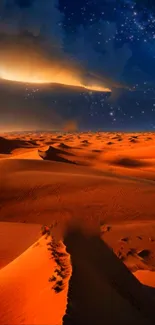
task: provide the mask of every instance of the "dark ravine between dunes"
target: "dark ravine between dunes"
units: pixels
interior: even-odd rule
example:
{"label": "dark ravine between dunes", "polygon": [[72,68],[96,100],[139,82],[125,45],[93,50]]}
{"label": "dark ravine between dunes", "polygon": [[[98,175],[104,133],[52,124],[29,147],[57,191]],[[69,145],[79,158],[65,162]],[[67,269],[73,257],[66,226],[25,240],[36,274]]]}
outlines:
{"label": "dark ravine between dunes", "polygon": [[155,324],[154,302],[147,294],[144,288],[139,282],[128,270],[107,245],[101,240],[97,234],[86,235],[79,228],[69,229],[64,239],[67,251],[71,254],[72,274],[69,283],[68,299],[66,313],[63,318],[63,325],[82,325],[86,324],[95,325],[93,324],[99,325],[106,324],[110,325],[117,324]]}

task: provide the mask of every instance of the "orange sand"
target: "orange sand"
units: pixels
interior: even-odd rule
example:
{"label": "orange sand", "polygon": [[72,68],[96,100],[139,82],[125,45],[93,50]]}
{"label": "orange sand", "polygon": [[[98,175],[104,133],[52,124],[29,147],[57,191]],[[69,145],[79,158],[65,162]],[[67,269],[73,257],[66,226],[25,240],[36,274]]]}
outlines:
{"label": "orange sand", "polygon": [[[54,262],[50,259],[46,245],[38,245],[33,251],[32,247],[24,253],[26,249],[36,241],[38,237],[40,225],[46,224],[50,225],[57,221],[59,230],[69,220],[79,220],[81,224],[85,221],[93,229],[97,224],[100,228],[101,237],[113,250],[118,257],[144,285],[155,287],[155,209],[154,205],[155,191],[155,135],[151,133],[119,133],[33,133],[29,132],[20,134],[2,134],[0,138],[0,231],[3,235],[0,239],[1,246],[0,251],[0,267],[6,266],[0,270],[0,279],[2,308],[4,312],[0,318],[0,324],[6,323],[11,324],[39,324],[44,323],[56,325],[61,323],[65,311],[67,295],[67,288],[58,294],[51,293],[48,279],[52,272]],[[41,302],[49,315],[44,314],[41,308]],[[32,266],[30,272],[26,272],[28,265]],[[14,292],[19,292],[15,299]],[[42,291],[40,300],[38,301],[40,293]],[[60,310],[58,307],[60,299]],[[45,242],[41,238],[41,243]],[[33,279],[35,279],[33,288]]]}
{"label": "orange sand", "polygon": [[48,324],[53,325],[60,324],[66,308],[67,292],[67,285],[61,293],[57,294],[52,290],[52,285],[48,280],[52,275],[54,271],[54,261],[50,259],[50,254],[47,248],[47,239],[42,238],[12,262],[2,269],[0,271],[0,303],[1,307],[0,318],[0,324]]}

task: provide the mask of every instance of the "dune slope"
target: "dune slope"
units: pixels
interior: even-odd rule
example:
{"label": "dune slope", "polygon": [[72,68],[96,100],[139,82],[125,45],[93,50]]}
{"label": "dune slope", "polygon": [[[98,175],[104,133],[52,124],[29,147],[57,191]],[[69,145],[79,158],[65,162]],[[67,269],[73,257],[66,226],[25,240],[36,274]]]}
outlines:
{"label": "dune slope", "polygon": [[39,239],[41,233],[40,232],[41,226],[36,224],[32,224],[5,222],[0,222],[0,268],[4,267],[6,265],[12,261],[21,254],[38,239]]}
{"label": "dune slope", "polygon": [[48,280],[53,274],[55,267],[55,263],[53,259],[51,259],[51,252],[48,251],[47,246],[47,240],[43,237],[12,262],[0,270],[0,324],[2,325],[6,324],[10,325],[25,324],[41,324],[58,325],[62,324],[62,318],[65,312],[67,295],[67,284],[63,291],[58,294],[52,289],[52,283]]}

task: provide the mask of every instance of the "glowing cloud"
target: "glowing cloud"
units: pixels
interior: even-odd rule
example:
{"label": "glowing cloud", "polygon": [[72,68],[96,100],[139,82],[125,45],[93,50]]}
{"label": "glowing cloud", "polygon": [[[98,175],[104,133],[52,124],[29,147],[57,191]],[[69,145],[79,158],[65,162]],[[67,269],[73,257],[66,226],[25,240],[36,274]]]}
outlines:
{"label": "glowing cloud", "polygon": [[110,88],[105,86],[102,81],[89,75],[89,77],[87,72],[76,63],[69,59],[65,57],[61,53],[54,49],[52,53],[48,56],[43,53],[39,47],[35,47],[28,43],[23,46],[19,43],[12,45],[5,43],[0,50],[0,78],[6,80],[17,82],[39,84],[58,84],[77,87],[82,87],[91,91],[110,92]]}
{"label": "glowing cloud", "polygon": [[110,89],[103,86],[93,85],[90,86],[84,85],[77,79],[68,71],[59,73],[53,69],[53,71],[51,71],[51,78],[48,71],[47,77],[46,74],[46,70],[44,76],[42,75],[42,71],[39,72],[39,71],[32,73],[29,74],[26,72],[17,71],[18,68],[6,69],[2,67],[1,69],[0,67],[0,78],[6,80],[10,81],[26,83],[37,84],[53,84],[51,83],[65,85],[69,86],[80,87],[93,91],[106,92],[110,92],[111,90]]}

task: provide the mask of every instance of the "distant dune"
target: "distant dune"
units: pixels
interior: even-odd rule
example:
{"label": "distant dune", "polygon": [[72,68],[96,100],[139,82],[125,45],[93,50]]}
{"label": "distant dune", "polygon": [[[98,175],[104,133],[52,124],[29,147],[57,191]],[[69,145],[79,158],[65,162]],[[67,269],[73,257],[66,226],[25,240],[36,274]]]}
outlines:
{"label": "distant dune", "polygon": [[124,167],[131,168],[146,167],[150,165],[148,162],[141,160],[125,157],[117,159],[114,161],[113,160],[113,164],[116,165]]}
{"label": "distant dune", "polygon": [[43,152],[39,151],[40,158],[41,157],[43,158],[41,159],[55,161],[66,163],[70,163],[74,164],[74,162],[63,157],[63,156],[67,155],[71,155],[71,156],[73,155],[69,153],[59,149],[55,148],[51,146],[50,146],[47,151]]}
{"label": "distant dune", "polygon": [[34,148],[32,147],[36,146],[36,142],[31,140],[27,141],[22,140],[10,139],[5,139],[4,137],[0,137],[0,154],[9,154],[14,150],[18,148]]}
{"label": "distant dune", "polygon": [[65,149],[71,149],[71,147],[66,144],[62,142],[62,143],[59,144],[59,147]]}

